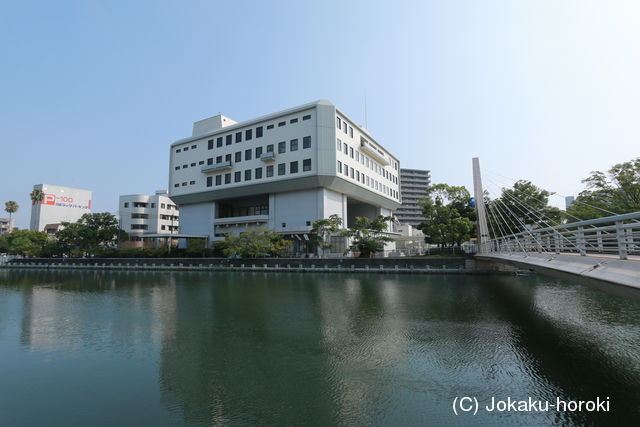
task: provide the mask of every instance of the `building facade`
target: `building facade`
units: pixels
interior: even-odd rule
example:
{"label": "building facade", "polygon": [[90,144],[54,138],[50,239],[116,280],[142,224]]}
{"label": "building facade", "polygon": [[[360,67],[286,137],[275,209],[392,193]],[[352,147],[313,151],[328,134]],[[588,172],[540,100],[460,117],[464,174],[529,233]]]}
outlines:
{"label": "building facade", "polygon": [[412,169],[403,169],[400,170],[400,187],[402,206],[395,211],[395,216],[400,223],[410,225],[417,227],[424,219],[419,202],[420,199],[426,197],[426,189],[430,184],[430,171],[426,170]]}
{"label": "building facade", "polygon": [[13,218],[0,218],[0,236],[4,234],[11,233],[13,229]]}
{"label": "building facade", "polygon": [[211,241],[223,238],[225,234],[241,232],[251,227],[263,227],[287,235],[295,242],[307,241],[312,222],[336,214],[342,218],[344,227],[352,225],[357,216],[390,215],[400,204],[399,161],[364,129],[358,126],[330,102],[322,100],[240,123],[221,115],[194,123],[192,136],[175,142],[171,145],[169,183],[169,195],[181,208],[180,234],[207,235]]}
{"label": "building facade", "polygon": [[91,213],[91,205],[92,191],[46,184],[38,184],[33,187],[36,190],[41,190],[43,194],[43,199],[39,202],[33,202],[32,205],[30,225],[30,230],[41,231],[48,229],[59,228],[59,224],[63,222],[77,222],[84,213]]}
{"label": "building facade", "polygon": [[179,211],[177,205],[169,198],[167,190],[161,190],[152,195],[134,194],[136,195],[121,195],[119,198],[119,206],[120,228],[128,234],[132,246],[143,246],[142,240],[145,235],[166,235],[177,234],[179,229]]}

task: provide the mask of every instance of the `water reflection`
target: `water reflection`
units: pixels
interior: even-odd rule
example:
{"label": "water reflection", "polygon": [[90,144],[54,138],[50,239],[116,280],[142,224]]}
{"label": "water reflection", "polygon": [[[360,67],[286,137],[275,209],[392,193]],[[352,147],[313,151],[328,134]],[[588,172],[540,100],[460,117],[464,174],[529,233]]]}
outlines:
{"label": "water reflection", "polygon": [[[33,369],[35,362],[26,355],[42,355],[52,370],[64,369],[69,383],[82,384],[117,401],[125,415],[110,413],[103,404],[87,402],[92,409],[87,417],[51,410],[46,420],[79,425],[95,416],[112,424],[124,420],[158,424],[233,424],[324,425],[347,424],[418,425],[463,422],[481,425],[560,423],[572,425],[625,422],[640,414],[640,304],[587,288],[543,277],[322,275],[248,273],[60,272],[0,271],[0,352],[8,355],[5,372]],[[459,395],[549,399],[592,399],[610,396],[614,413],[480,414],[472,419],[453,418],[450,399]],[[9,420],[23,420],[21,410],[47,405],[35,391],[26,406],[17,396],[0,405]],[[89,363],[99,359],[108,371],[107,377],[88,379]],[[0,394],[19,386],[20,375],[6,375]],[[146,390],[122,400],[115,391],[136,387]],[[56,383],[40,380],[43,390],[57,387]]]}

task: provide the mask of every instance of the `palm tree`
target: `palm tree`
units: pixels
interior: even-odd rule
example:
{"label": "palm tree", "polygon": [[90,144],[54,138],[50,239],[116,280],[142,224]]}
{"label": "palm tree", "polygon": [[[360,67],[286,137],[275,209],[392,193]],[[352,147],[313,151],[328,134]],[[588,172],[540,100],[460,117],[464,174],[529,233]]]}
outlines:
{"label": "palm tree", "polygon": [[41,191],[43,190],[35,189],[30,193],[30,197],[33,203],[34,204],[35,204],[42,201],[44,197],[44,193]]}
{"label": "palm tree", "polygon": [[5,210],[8,214],[9,213],[11,219],[13,213],[14,213],[19,209],[19,205],[14,201],[7,201],[5,204]]}

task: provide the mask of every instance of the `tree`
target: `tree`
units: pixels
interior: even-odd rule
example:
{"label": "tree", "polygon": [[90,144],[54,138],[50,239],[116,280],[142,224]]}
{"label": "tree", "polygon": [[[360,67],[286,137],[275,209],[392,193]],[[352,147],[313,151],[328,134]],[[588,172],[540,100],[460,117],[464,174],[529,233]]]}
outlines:
{"label": "tree", "polygon": [[640,211],[640,157],[630,161],[613,165],[606,173],[599,171],[592,171],[590,176],[582,181],[586,185],[586,189],[580,193],[573,203],[567,210],[568,214],[583,220]]}
{"label": "tree", "polygon": [[320,255],[324,253],[324,251],[332,247],[328,240],[331,235],[336,233],[340,230],[342,223],[342,219],[338,214],[333,214],[327,219],[320,219],[313,222],[311,230],[311,237],[310,239],[313,245],[317,247]]}
{"label": "tree", "polygon": [[46,233],[37,231],[27,230],[17,230],[17,229],[0,237],[0,251],[5,251],[12,254],[17,254],[25,256],[33,256],[39,254],[42,247],[46,244],[48,237]]}
{"label": "tree", "polygon": [[439,245],[440,247],[460,245],[472,236],[476,217],[475,209],[471,204],[471,197],[469,192],[464,186],[452,186],[445,184],[435,184],[426,188],[427,197],[420,201],[425,219],[418,227],[424,233],[426,242]]}
{"label": "tree", "polygon": [[341,232],[342,235],[351,238],[351,245],[347,251],[358,252],[360,257],[365,258],[369,258],[375,253],[383,250],[385,243],[394,240],[385,234],[388,229],[388,222],[392,220],[392,216],[384,216],[380,215],[375,218],[371,219],[364,217],[356,217],[353,226],[348,229]]}
{"label": "tree", "polygon": [[222,243],[224,256],[235,256],[243,258],[256,258],[268,256],[282,256],[286,251],[289,245],[287,241],[283,239],[282,235],[273,231],[260,228],[256,228],[243,232],[238,235],[234,234],[228,234]]}
{"label": "tree", "polygon": [[76,223],[62,222],[63,228],[55,234],[61,248],[68,254],[75,252],[79,255],[92,254],[99,247],[114,243],[114,242],[120,231],[116,217],[108,212],[100,213],[84,214]]}
{"label": "tree", "polygon": [[11,219],[13,213],[17,212],[19,208],[19,205],[14,201],[7,201],[5,204],[5,211],[8,212]]}
{"label": "tree", "polygon": [[42,201],[44,197],[44,194],[42,190],[38,189],[33,189],[30,194],[30,197],[34,205]]}
{"label": "tree", "polygon": [[503,188],[500,198],[487,201],[488,219],[491,227],[496,233],[501,229],[508,234],[521,232],[527,229],[540,228],[560,224],[562,220],[562,212],[557,208],[548,205],[549,197],[552,193],[538,187],[526,180],[519,180],[510,188]]}

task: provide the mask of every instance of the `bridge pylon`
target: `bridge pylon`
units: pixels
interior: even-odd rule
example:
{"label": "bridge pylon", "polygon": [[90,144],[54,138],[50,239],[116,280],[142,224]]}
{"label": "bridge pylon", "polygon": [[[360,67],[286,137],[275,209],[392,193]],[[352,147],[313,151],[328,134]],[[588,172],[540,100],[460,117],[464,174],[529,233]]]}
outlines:
{"label": "bridge pylon", "polygon": [[490,240],[490,237],[488,229],[487,220],[486,209],[484,201],[484,194],[481,177],[479,161],[479,158],[476,157],[472,159],[475,204],[477,215],[478,253],[484,253],[488,252],[488,244]]}

